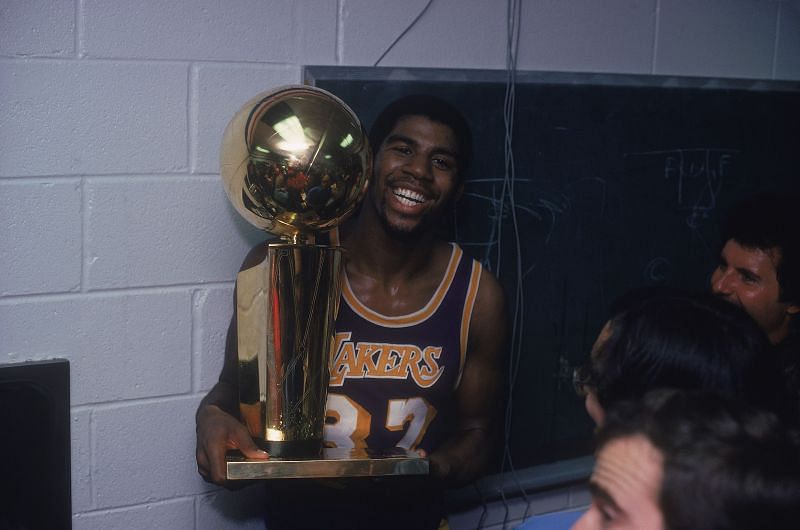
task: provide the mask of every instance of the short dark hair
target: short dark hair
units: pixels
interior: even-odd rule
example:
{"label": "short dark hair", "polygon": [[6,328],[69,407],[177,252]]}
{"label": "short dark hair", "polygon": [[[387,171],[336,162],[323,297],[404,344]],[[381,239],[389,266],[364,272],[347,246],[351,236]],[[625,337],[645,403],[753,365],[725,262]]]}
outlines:
{"label": "short dark hair", "polygon": [[777,278],[780,288],[780,301],[800,305],[800,194],[786,192],[761,192],[752,195],[735,204],[727,213],[722,232],[722,245],[732,239],[744,247],[766,251],[779,248],[780,256],[776,268]]}
{"label": "short dark hair", "polygon": [[407,116],[422,116],[449,127],[455,135],[458,143],[458,176],[462,178],[471,161],[472,153],[472,136],[470,127],[462,113],[451,104],[439,98],[426,94],[414,94],[399,98],[386,106],[377,117],[370,128],[369,139],[371,145],[375,153],[400,119]]}
{"label": "short dark hair", "polygon": [[598,450],[614,439],[643,435],[663,456],[663,477],[658,499],[667,530],[685,530],[704,529],[731,530],[762,528],[773,530],[795,529],[800,521],[800,437],[773,414],[711,392],[694,392],[662,390],[650,393],[640,402],[623,402],[610,409],[605,423],[597,433]]}
{"label": "short dark hair", "polygon": [[610,318],[611,333],[592,361],[593,383],[599,403],[607,410],[615,401],[639,398],[649,391],[658,388],[706,389],[749,400],[772,408],[777,406],[775,383],[779,377],[774,358],[765,354],[769,341],[756,323],[740,308],[708,293],[695,293],[662,286],[630,290],[613,305]]}

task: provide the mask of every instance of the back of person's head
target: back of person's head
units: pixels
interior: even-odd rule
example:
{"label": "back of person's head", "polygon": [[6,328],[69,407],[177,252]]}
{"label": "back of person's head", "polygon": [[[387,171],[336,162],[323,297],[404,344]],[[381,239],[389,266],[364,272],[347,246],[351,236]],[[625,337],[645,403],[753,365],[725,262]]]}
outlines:
{"label": "back of person's head", "polygon": [[722,244],[732,239],[745,248],[758,249],[767,252],[777,249],[779,253],[776,269],[777,279],[780,286],[780,301],[800,305],[800,218],[800,194],[785,192],[761,192],[744,199],[736,204],[727,212],[722,232]]}
{"label": "back of person's head", "polygon": [[383,109],[372,124],[369,134],[369,140],[373,149],[377,152],[386,138],[401,119],[408,116],[423,116],[435,122],[448,126],[454,132],[458,145],[458,174],[462,179],[471,160],[472,154],[472,134],[469,126],[462,113],[449,103],[436,97],[426,94],[415,94],[402,97],[392,102]]}
{"label": "back of person's head", "polygon": [[609,410],[606,422],[597,433],[598,450],[614,439],[643,435],[663,456],[663,474],[659,502],[667,530],[690,530],[705,529],[726,530],[753,529],[786,530],[798,528],[800,521],[800,439],[797,432],[790,430],[773,414],[711,392],[695,392],[663,390],[650,393],[638,402],[620,402]]}
{"label": "back of person's head", "polygon": [[772,408],[775,404],[777,369],[771,357],[765,354],[768,343],[766,337],[757,325],[742,309],[706,293],[687,292],[669,288],[644,288],[630,291],[613,306],[610,320],[610,335],[595,353],[593,363],[595,393],[604,410],[619,400],[639,398],[649,391],[658,388],[701,389],[712,390],[729,396],[741,397]]}

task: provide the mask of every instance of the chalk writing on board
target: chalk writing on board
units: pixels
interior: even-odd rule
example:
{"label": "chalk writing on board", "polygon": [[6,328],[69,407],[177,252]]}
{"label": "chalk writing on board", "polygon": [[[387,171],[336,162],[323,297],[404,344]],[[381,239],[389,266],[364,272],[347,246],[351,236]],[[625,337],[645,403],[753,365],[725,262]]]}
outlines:
{"label": "chalk writing on board", "polygon": [[670,279],[671,273],[671,265],[668,259],[662,257],[658,257],[651,260],[646,266],[644,272],[644,280],[647,282],[655,282],[660,283]]}
{"label": "chalk writing on board", "polygon": [[734,168],[736,155],[740,152],[734,149],[718,148],[687,148],[683,149],[659,150],[642,152],[626,153],[624,157],[651,157],[659,160],[663,170],[663,178],[675,184],[675,204],[678,210],[684,210],[688,212],[686,219],[687,225],[691,228],[697,228],[717,206],[717,197],[724,187],[726,178]]}
{"label": "chalk writing on board", "polygon": [[513,183],[505,182],[503,178],[469,179],[465,184],[464,200],[469,202],[469,210],[474,216],[485,220],[477,233],[473,232],[470,239],[461,239],[456,232],[456,238],[460,245],[480,249],[477,253],[483,257],[479,259],[485,267],[495,272],[500,268],[498,263],[492,261],[492,256],[498,257],[507,254],[500,248],[509,245],[517,247],[515,254],[522,258],[522,276],[526,276],[536,267],[536,263],[525,259],[522,255],[527,254],[509,234],[507,229],[514,221],[513,216],[520,230],[527,232],[523,247],[529,247],[531,242],[530,231],[531,227],[536,226],[536,238],[540,245],[547,246],[561,217],[569,207],[567,198],[557,193],[535,193],[533,200],[515,201],[515,195],[528,196],[533,184],[530,179],[518,178]]}

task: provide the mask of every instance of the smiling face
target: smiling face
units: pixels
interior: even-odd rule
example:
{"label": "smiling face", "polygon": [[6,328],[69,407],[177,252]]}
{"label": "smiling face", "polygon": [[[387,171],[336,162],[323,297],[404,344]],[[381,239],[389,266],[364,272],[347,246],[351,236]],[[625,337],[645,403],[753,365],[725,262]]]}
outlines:
{"label": "smiling face", "polygon": [[784,339],[789,331],[791,316],[800,310],[797,306],[780,301],[780,287],[777,276],[776,266],[781,258],[779,249],[764,250],[742,246],[736,241],[731,239],[726,242],[722,250],[719,264],[712,274],[711,287],[714,293],[743,308],[758,324],[774,344]]}
{"label": "smiling face", "polygon": [[460,191],[458,159],[458,143],[455,135],[450,127],[422,116],[413,115],[400,118],[378,149],[375,157],[374,182],[371,193],[372,203],[387,230],[394,234],[408,236],[430,229],[437,221]]}
{"label": "smiling face", "polygon": [[634,435],[610,440],[599,452],[589,487],[592,497],[591,505],[585,514],[573,525],[572,530],[665,530],[664,518],[659,505],[659,499],[663,474],[663,456],[643,435]]}

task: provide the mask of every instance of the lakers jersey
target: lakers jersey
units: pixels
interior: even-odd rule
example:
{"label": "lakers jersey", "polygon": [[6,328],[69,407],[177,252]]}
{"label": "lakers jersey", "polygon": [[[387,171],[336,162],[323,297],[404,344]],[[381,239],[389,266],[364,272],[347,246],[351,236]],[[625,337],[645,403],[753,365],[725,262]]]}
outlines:
{"label": "lakers jersey", "polygon": [[459,246],[452,244],[451,256],[444,276],[434,294],[425,307],[411,314],[399,316],[384,316],[361,304],[355,296],[344,274],[340,307],[336,322],[336,333],[330,359],[331,376],[327,405],[327,415],[324,435],[326,446],[333,447],[366,448],[380,451],[398,447],[410,450],[423,449],[430,452],[436,449],[448,435],[455,413],[454,392],[459,383],[465,360],[470,320],[479,284],[481,265],[465,255]]}

